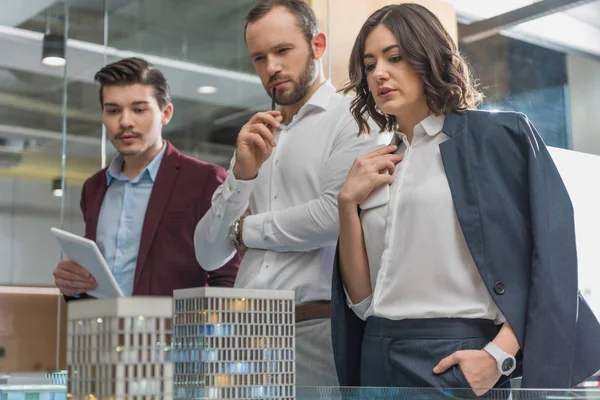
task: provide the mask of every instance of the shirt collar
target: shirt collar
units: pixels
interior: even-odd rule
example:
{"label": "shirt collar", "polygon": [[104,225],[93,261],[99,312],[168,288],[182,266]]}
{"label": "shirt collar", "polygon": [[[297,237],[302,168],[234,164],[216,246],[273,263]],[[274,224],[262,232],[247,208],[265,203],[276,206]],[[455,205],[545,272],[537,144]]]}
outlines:
{"label": "shirt collar", "polygon": [[[113,179],[118,179],[122,177],[122,169],[124,161],[122,154],[117,154],[113,159],[110,164],[106,172],[107,182],[107,187],[111,183]],[[157,156],[153,159],[139,176],[143,175],[144,173],[148,173],[148,174],[153,183],[156,178],[157,173],[164,155],[166,151],[167,143],[163,140],[163,145],[161,150]]]}
{"label": "shirt collar", "polygon": [[[433,137],[442,132],[443,127],[444,125],[445,115],[440,115],[431,114],[414,127],[414,132],[413,130],[415,136],[419,135],[419,133],[423,133],[429,136]],[[395,136],[402,140],[405,134],[397,131]]]}
{"label": "shirt collar", "polygon": [[336,92],[335,88],[329,80],[325,81],[311,97],[307,102],[304,107],[311,106],[327,110],[330,104],[332,97]]}
{"label": "shirt collar", "polygon": [[444,115],[439,115],[431,114],[419,123],[421,124],[428,136],[435,136],[441,132],[443,128],[445,117]]}
{"label": "shirt collar", "polygon": [[336,90],[329,80],[327,80],[319,87],[301,108],[298,112],[287,125],[288,129],[300,119],[308,112],[313,109],[319,109],[325,111],[328,109],[332,99],[336,92]]}

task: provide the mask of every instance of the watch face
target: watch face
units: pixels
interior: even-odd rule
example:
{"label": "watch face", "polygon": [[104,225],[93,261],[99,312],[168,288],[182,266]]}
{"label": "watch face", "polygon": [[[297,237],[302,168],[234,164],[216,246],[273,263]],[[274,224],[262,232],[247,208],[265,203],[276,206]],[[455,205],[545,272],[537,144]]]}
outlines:
{"label": "watch face", "polygon": [[512,358],[508,358],[504,360],[502,364],[502,370],[503,372],[507,372],[511,370],[514,366],[514,361]]}

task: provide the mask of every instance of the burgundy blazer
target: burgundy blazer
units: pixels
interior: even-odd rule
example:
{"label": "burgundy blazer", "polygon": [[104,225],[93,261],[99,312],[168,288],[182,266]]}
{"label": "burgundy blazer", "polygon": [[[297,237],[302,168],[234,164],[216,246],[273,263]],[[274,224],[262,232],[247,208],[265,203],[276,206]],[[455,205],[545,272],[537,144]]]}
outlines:
{"label": "burgundy blazer", "polygon": [[[134,279],[133,295],[172,296],[175,289],[208,286],[232,287],[236,277],[240,260],[237,255],[220,269],[210,272],[205,271],[196,261],[193,237],[196,225],[211,206],[211,198],[217,187],[223,183],[228,173],[224,168],[183,155],[171,144],[165,140],[167,146],[152,189],[144,219]],[[81,208],[85,223],[85,237],[95,241],[99,215],[107,187],[106,168],[95,174],[84,183],[81,198]]]}

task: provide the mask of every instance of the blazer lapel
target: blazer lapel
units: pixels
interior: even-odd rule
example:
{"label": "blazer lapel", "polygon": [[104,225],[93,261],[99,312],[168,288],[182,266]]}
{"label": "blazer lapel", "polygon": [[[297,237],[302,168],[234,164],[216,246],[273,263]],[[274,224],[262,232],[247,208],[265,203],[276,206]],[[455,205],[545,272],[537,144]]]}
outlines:
{"label": "blazer lapel", "polygon": [[86,237],[92,241],[96,241],[97,231],[97,225],[103,201],[107,191],[107,186],[106,169],[104,169],[98,184],[98,186],[91,189],[92,196],[87,196],[85,207],[86,218],[88,218],[86,225]]}
{"label": "blazer lapel", "polygon": [[169,142],[165,141],[167,146],[166,151],[158,171],[149,200],[143,224],[135,273],[134,288],[133,292],[135,293],[153,241],[157,229],[170,197],[171,191],[179,171],[179,160],[180,154]]}
{"label": "blazer lapel", "polygon": [[483,278],[485,279],[485,268],[481,222],[479,211],[479,204],[473,180],[473,173],[471,165],[470,148],[467,115],[465,111],[460,113],[451,113],[446,116],[443,132],[451,138],[440,145],[441,155],[458,219],[464,236],[471,254]]}

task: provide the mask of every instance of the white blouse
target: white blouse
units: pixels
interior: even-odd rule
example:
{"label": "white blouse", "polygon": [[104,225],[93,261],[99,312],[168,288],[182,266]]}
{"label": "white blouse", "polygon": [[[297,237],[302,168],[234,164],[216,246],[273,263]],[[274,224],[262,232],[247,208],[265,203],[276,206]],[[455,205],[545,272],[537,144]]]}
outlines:
{"label": "white blouse", "polygon": [[450,138],[442,132],[444,116],[431,115],[415,126],[413,141],[409,144],[404,134],[397,132],[394,141],[399,146],[396,153],[405,155],[402,161],[398,164],[394,174],[395,179],[390,188],[389,202],[381,206],[365,210],[360,215],[369,264],[373,294],[358,304],[350,306],[361,319],[374,316],[395,320],[403,319],[456,317],[489,319],[503,322],[504,318],[488,291],[469,251],[456,214],[441,157],[439,145]]}

